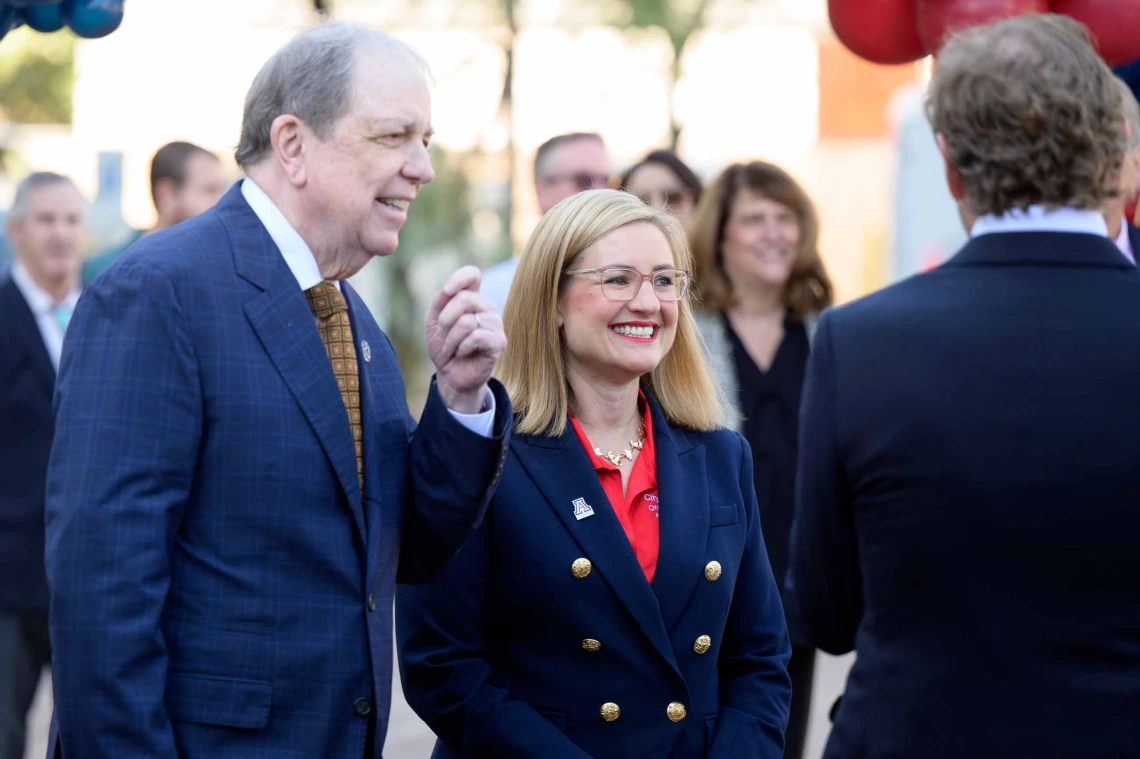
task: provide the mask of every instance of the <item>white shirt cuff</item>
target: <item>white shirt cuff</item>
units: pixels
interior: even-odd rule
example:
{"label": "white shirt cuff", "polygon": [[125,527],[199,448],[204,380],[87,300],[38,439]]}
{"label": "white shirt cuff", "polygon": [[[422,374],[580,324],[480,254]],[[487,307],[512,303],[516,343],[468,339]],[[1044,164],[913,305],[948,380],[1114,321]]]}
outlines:
{"label": "white shirt cuff", "polygon": [[486,399],[484,405],[487,410],[474,414],[465,414],[448,409],[449,413],[461,424],[471,431],[485,438],[491,438],[496,410],[495,394],[488,388],[486,392]]}

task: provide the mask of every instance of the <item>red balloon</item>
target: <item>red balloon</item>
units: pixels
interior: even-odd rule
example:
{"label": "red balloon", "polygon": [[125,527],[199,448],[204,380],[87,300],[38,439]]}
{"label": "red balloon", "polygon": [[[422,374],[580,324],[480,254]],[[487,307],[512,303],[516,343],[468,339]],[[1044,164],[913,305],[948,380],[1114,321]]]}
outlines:
{"label": "red balloon", "polygon": [[829,0],[829,14],[832,26],[838,39],[854,54],[866,60],[880,64],[901,64],[921,59],[928,53],[917,33],[916,0]]}
{"label": "red balloon", "polygon": [[917,20],[920,37],[927,49],[933,52],[939,51],[946,40],[954,32],[1021,14],[1048,11],[1048,0],[917,0]]}
{"label": "red balloon", "polygon": [[1108,64],[1115,66],[1126,64],[1140,58],[1140,3],[1135,0],[1052,0],[1052,10],[1056,13],[1067,15],[1086,25],[1096,40],[1100,54]]}

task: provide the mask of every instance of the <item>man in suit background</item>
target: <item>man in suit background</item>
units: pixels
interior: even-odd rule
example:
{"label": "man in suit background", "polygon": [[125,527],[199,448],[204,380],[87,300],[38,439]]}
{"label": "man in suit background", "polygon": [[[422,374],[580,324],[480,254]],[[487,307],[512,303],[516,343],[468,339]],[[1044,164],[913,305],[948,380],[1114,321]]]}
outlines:
{"label": "man in suit background", "polygon": [[1123,110],[1128,129],[1127,151],[1120,172],[1120,194],[1106,202],[1105,214],[1108,225],[1108,233],[1122,253],[1135,264],[1136,254],[1140,249],[1140,230],[1132,224],[1130,219],[1126,218],[1126,209],[1131,201],[1135,199],[1140,181],[1140,104],[1129,85],[1121,79],[1117,79],[1123,103]]}
{"label": "man in suit background", "polygon": [[945,265],[823,315],[815,340],[803,397],[797,501],[788,584],[789,607],[811,643],[832,654],[857,653],[825,753],[826,759],[908,757],[959,759],[1135,757],[1140,743],[1140,596],[1137,592],[1140,473],[1135,444],[1140,405],[1140,273],[1109,240],[1103,207],[1118,185],[1126,132],[1119,89],[1081,26],[1063,16],[1027,15],[954,37],[941,52],[928,95],[928,111],[945,163],[948,185],[972,239]]}
{"label": "man in suit background", "polygon": [[[611,173],[604,143],[600,135],[590,132],[575,132],[556,135],[538,147],[534,161],[534,176],[536,197],[540,211],[544,215],[560,201],[581,191],[606,188]],[[494,305],[499,312],[503,312],[519,260],[516,255],[491,267],[484,273],[481,291]]]}
{"label": "man in suit background", "polygon": [[147,234],[165,229],[201,214],[216,204],[226,189],[226,180],[222,165],[217,156],[204,148],[189,142],[175,141],[162,146],[152,157],[149,178],[152,201],[157,214],[155,225],[149,230],[134,230],[127,242],[96,255],[84,263],[82,273],[84,282],[89,283],[119,257],[125,249]]}
{"label": "man in suit background", "polygon": [[277,52],[257,74],[247,96],[236,159],[248,175],[209,212],[140,241],[90,287],[79,303],[65,347],[56,397],[58,420],[48,477],[47,552],[56,706],[53,743],[68,759],[285,756],[380,759],[387,723],[392,671],[392,598],[395,582],[431,580],[479,524],[501,472],[511,420],[509,398],[489,376],[505,344],[500,318],[478,293],[479,272],[471,266],[452,274],[432,305],[425,325],[428,353],[438,370],[418,427],[409,419],[404,386],[391,344],[347,280],[373,258],[393,253],[410,205],[433,174],[427,148],[432,132],[429,93],[421,59],[410,48],[383,33],[352,25],[329,24],[304,32]]}
{"label": "man in suit background", "polygon": [[30,175],[19,184],[7,221],[7,232],[16,256],[10,277],[0,287],[0,759],[21,759],[25,748],[25,721],[44,667],[50,663],[47,584],[44,569],[44,485],[53,436],[52,393],[65,331],[79,295],[79,273],[85,236],[85,202],[71,180],[61,175],[43,172]]}

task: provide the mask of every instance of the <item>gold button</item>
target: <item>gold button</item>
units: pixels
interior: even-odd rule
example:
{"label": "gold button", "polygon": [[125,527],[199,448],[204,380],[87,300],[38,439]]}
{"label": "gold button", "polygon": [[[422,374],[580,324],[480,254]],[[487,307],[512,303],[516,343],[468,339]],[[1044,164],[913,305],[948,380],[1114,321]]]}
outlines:
{"label": "gold button", "polygon": [[584,651],[591,652],[597,652],[601,650],[601,644],[598,640],[592,639],[583,639],[581,645]]}
{"label": "gold button", "polygon": [[620,716],[620,708],[616,703],[608,702],[603,704],[600,710],[600,713],[604,721],[609,722],[616,721]]}
{"label": "gold button", "polygon": [[706,565],[705,572],[705,577],[709,582],[713,582],[719,579],[722,573],[722,568],[719,562],[715,561],[711,561]]}
{"label": "gold button", "polygon": [[573,562],[572,567],[573,576],[578,579],[584,579],[591,573],[592,565],[588,559],[584,558],[579,558]]}
{"label": "gold button", "polygon": [[701,655],[705,654],[711,648],[711,638],[705,634],[696,639],[693,648],[696,654]]}
{"label": "gold button", "polygon": [[673,722],[681,722],[686,718],[687,714],[685,706],[677,702],[668,704],[667,711],[668,718]]}

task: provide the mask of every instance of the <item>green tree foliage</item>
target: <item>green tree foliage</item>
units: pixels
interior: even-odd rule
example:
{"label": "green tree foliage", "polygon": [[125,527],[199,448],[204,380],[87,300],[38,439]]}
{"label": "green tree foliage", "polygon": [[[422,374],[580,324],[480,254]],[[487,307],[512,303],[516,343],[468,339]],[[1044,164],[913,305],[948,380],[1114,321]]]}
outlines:
{"label": "green tree foliage", "polygon": [[0,105],[11,122],[29,124],[70,124],[72,120],[76,37],[68,30],[45,35],[22,26],[0,41]]}

